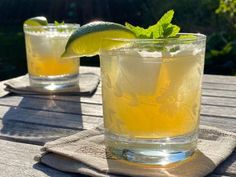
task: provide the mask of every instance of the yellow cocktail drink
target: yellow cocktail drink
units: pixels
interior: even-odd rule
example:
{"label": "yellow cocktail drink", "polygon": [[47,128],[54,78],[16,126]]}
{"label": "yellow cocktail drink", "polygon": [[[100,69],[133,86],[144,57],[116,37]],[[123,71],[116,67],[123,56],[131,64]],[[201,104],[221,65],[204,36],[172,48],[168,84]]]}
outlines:
{"label": "yellow cocktail drink", "polygon": [[55,86],[55,89],[62,88],[69,86],[72,86],[77,83],[78,76],[79,70],[79,62],[78,58],[68,59],[62,59],[60,55],[64,52],[66,43],[72,32],[78,28],[78,25],[72,25],[72,24],[57,26],[52,24],[47,26],[24,26],[26,46],[27,58],[27,63],[30,80],[31,85],[36,87],[53,88],[49,86],[51,85]]}
{"label": "yellow cocktail drink", "polygon": [[[203,53],[200,53],[193,56],[175,57],[170,57],[156,58],[156,62],[152,61],[148,62],[149,58],[138,56],[128,56],[124,54],[120,55],[113,52],[112,54],[103,55],[101,60],[107,60],[107,64],[103,61],[103,68],[105,73],[103,85],[105,122],[105,126],[109,132],[125,136],[129,136],[139,138],[161,138],[171,136],[179,136],[194,132],[198,126],[199,119],[201,75],[201,69],[203,65]],[[128,62],[130,66],[126,68],[122,68],[122,64],[127,64]],[[117,58],[123,58],[121,62],[125,63],[116,63]],[[139,65],[141,64],[144,66],[138,69],[135,64]],[[108,67],[109,71],[105,72]],[[112,65],[110,66],[104,66],[105,65]]]}
{"label": "yellow cocktail drink", "polygon": [[[28,56],[28,70],[31,75],[38,76],[50,76],[61,75],[74,74],[78,73],[78,62],[75,60],[63,60],[59,57],[53,56],[46,57],[40,56],[36,57],[32,56]],[[31,61],[32,59],[32,63]]]}
{"label": "yellow cocktail drink", "polygon": [[169,10],[153,25],[146,28],[132,25],[126,21],[125,26],[111,22],[93,22],[83,25],[78,31],[74,32],[68,41],[65,52],[63,54],[64,57],[100,55],[100,59],[102,86],[102,92],[105,142],[107,154],[112,154],[119,159],[127,160],[132,162],[155,165],[164,165],[178,162],[186,159],[193,155],[197,148],[198,131],[200,112],[201,85],[203,72],[205,48],[206,36],[201,34],[185,33],[180,33],[180,26],[171,23],[174,14],[174,10]]}
{"label": "yellow cocktail drink", "polygon": [[132,40],[122,39],[103,39],[106,40],[123,41],[123,45],[114,49],[103,49],[100,54],[101,69],[102,77],[102,87],[104,122],[106,142],[108,148],[116,155],[134,162],[165,164],[178,161],[189,156],[195,151],[199,124],[200,111],[201,83],[204,63],[205,43],[205,39],[204,35],[197,35],[187,40],[183,39],[154,40],[136,39]]}

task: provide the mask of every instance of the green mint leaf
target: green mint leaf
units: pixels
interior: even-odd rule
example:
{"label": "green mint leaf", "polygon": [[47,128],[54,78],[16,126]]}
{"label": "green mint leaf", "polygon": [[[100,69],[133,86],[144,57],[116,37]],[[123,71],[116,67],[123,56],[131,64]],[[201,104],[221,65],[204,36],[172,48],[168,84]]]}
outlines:
{"label": "green mint leaf", "polygon": [[63,20],[61,23],[57,21],[54,21],[54,25],[59,28],[56,28],[58,32],[63,32],[65,29],[60,26],[63,26],[65,24]]}
{"label": "green mint leaf", "polygon": [[179,46],[176,46],[172,48],[168,51],[173,52],[175,52],[181,49],[180,48]]}
{"label": "green mint leaf", "polygon": [[138,26],[134,26],[126,22],[125,25],[128,29],[129,29],[135,34],[137,38],[149,38],[154,39],[163,38],[174,37],[179,33],[180,29],[180,27],[171,23],[172,20],[174,15],[174,10],[170,10],[164,14],[157,23],[151,26],[146,29],[143,28]]}
{"label": "green mint leaf", "polygon": [[149,33],[150,33],[154,34],[151,36],[156,39],[159,38],[168,37],[168,35],[163,35],[168,32],[166,32],[168,26],[170,25],[174,15],[174,10],[170,10],[164,14],[156,24],[149,27],[148,28]]}
{"label": "green mint leaf", "polygon": [[125,26],[133,32],[135,33],[136,37],[140,38],[144,38],[146,35],[146,30],[144,28],[137,26],[136,27],[127,22],[126,21]]}
{"label": "green mint leaf", "polygon": [[173,18],[174,14],[174,10],[170,10],[164,14],[158,22],[158,23],[162,25],[163,24],[170,24]]}
{"label": "green mint leaf", "polygon": [[54,25],[56,26],[60,26],[65,24],[63,20],[61,23],[57,21],[54,21]]}
{"label": "green mint leaf", "polygon": [[174,37],[179,33],[180,29],[180,27],[176,25],[169,24],[167,25],[163,25],[163,37],[165,38],[170,37]]}

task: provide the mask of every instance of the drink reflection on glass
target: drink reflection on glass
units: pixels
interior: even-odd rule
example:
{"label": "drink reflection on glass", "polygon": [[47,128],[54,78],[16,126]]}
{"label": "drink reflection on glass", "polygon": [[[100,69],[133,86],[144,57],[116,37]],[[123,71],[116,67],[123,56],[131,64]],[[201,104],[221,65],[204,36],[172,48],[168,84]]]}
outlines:
{"label": "drink reflection on glass", "polygon": [[163,165],[179,161],[185,159],[193,154],[196,148],[198,133],[201,91],[201,84],[203,72],[205,48],[205,36],[200,34],[192,34],[187,38],[149,39],[104,39],[104,42],[126,43],[119,48],[111,50],[101,49],[100,56],[102,79],[102,88],[105,136],[107,147],[116,155],[130,161],[148,164],[158,164]]}
{"label": "drink reflection on glass", "polygon": [[72,24],[58,25],[50,24],[46,26],[32,26],[24,25],[25,40],[26,46],[27,60],[28,70],[30,81],[31,86],[43,88],[47,90],[55,90],[73,86],[78,83],[79,63],[79,58],[67,59],[62,59],[61,55],[64,51],[66,43],[71,34],[80,26],[76,24]]}

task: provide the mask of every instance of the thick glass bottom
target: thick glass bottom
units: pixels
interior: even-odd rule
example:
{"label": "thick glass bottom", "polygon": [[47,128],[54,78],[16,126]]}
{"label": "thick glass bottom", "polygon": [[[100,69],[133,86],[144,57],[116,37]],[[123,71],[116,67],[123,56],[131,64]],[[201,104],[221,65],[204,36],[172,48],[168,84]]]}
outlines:
{"label": "thick glass bottom", "polygon": [[77,85],[78,85],[78,74],[72,74],[70,75],[49,76],[35,76],[29,75],[30,85],[34,87],[42,88],[46,90],[50,90],[50,91],[63,89],[73,87]]}
{"label": "thick glass bottom", "polygon": [[198,133],[196,132],[190,135],[181,136],[168,138],[154,139],[129,138],[116,135],[106,132],[105,137],[106,145],[110,152],[119,158],[133,162],[145,164],[156,165],[165,165],[178,162],[186,159],[195,153],[197,142]]}

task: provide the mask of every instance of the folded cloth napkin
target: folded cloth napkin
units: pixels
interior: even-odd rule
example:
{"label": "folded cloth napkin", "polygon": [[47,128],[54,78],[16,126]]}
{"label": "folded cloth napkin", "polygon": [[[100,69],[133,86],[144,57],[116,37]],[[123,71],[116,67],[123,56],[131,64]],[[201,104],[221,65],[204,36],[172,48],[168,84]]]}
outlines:
{"label": "folded cloth napkin", "polygon": [[97,75],[93,73],[81,73],[83,74],[79,74],[78,85],[73,87],[64,88],[59,90],[51,91],[45,90],[41,88],[33,87],[32,88],[29,84],[29,79],[28,74],[23,76],[11,79],[3,83],[5,85],[4,89],[0,89],[0,97],[2,97],[8,94],[9,93],[14,93],[24,95],[48,95],[52,94],[61,95],[72,95],[85,96],[89,96],[93,94],[95,92],[100,80],[98,75]]}
{"label": "folded cloth napkin", "polygon": [[199,133],[198,150],[192,157],[184,161],[163,167],[159,166],[144,165],[131,163],[126,161],[117,159],[108,152],[105,147],[104,142],[103,128],[99,127],[90,130],[86,130],[70,136],[46,143],[42,149],[43,153],[40,155],[35,157],[35,160],[39,161],[47,165],[62,171],[77,173],[97,177],[114,177],[119,176],[152,177],[202,177],[213,171],[216,167],[232,153],[236,145],[236,134],[215,128],[201,125]]}

